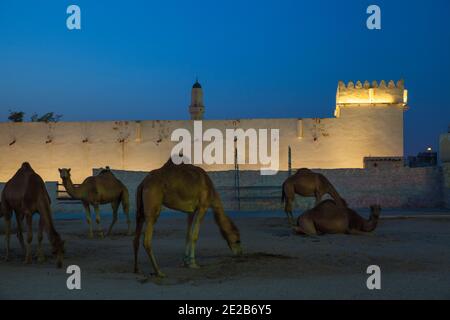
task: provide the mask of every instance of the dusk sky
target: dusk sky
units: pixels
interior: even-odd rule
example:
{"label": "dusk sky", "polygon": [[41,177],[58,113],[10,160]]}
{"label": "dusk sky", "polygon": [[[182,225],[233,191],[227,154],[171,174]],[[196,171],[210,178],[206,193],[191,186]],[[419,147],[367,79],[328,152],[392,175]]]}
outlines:
{"label": "dusk sky", "polygon": [[[447,131],[450,120],[450,0],[412,1],[363,1],[359,0],[337,1],[262,1],[211,1],[114,1],[50,0],[42,1],[0,0],[0,121],[7,121],[8,109],[26,111],[26,117],[51,111],[62,114],[64,121],[113,120],[189,119],[190,89],[197,75],[203,87],[207,119],[333,117],[337,81],[405,79],[405,85],[409,92],[409,109],[405,115],[405,155],[414,154],[430,145],[437,149],[439,134]],[[366,28],[366,9],[371,3],[381,6],[382,30],[371,31]],[[81,7],[82,30],[69,31],[66,27],[66,9],[71,3]]]}

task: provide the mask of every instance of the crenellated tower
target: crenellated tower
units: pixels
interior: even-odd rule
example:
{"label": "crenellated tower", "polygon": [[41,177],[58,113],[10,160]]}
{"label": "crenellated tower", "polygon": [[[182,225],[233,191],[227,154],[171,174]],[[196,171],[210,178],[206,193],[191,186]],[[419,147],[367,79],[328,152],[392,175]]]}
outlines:
{"label": "crenellated tower", "polygon": [[399,106],[405,110],[407,109],[408,95],[404,85],[404,80],[400,80],[396,83],[391,79],[387,84],[384,79],[378,84],[377,80],[370,83],[366,80],[363,84],[359,79],[356,83],[349,81],[346,85],[343,81],[339,81],[337,90],[335,116],[340,118],[341,109],[346,107],[363,106]]}
{"label": "crenellated tower", "polygon": [[200,84],[197,79],[192,88],[191,97],[191,104],[189,107],[189,111],[191,116],[191,120],[203,120],[204,111],[203,98],[202,86]]}

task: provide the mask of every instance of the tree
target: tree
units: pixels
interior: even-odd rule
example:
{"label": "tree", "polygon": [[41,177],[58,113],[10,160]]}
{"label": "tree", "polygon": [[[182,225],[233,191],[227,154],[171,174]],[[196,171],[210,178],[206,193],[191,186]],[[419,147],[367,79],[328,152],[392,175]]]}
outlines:
{"label": "tree", "polygon": [[41,116],[38,116],[36,113],[32,115],[31,120],[33,122],[43,122],[47,123],[52,122],[58,122],[62,117],[62,115],[58,115],[53,112],[49,112]]}
{"label": "tree", "polygon": [[10,113],[8,117],[8,120],[12,122],[23,122],[23,120],[25,113],[21,111],[13,111],[9,110]]}

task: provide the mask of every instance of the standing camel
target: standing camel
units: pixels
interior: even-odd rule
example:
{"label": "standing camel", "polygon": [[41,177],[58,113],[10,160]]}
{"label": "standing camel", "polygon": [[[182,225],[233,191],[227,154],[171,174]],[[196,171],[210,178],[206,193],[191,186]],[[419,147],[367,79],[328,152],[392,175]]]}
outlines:
{"label": "standing camel", "polygon": [[25,248],[22,230],[22,222],[25,218],[28,229],[25,262],[28,264],[32,262],[32,249],[31,247],[33,235],[32,226],[32,214],[39,213],[40,217],[38,235],[38,246],[37,253],[39,262],[43,262],[45,258],[42,248],[43,233],[44,228],[48,234],[53,249],[53,253],[56,257],[57,261],[57,267],[61,268],[63,263],[64,243],[55,229],[53,223],[50,202],[51,202],[43,180],[31,167],[29,163],[25,162],[12,178],[6,184],[2,192],[1,211],[4,216],[6,227],[6,260],[9,259],[10,247],[11,219],[14,211],[17,223],[17,234],[23,250]]}
{"label": "standing camel", "polygon": [[70,169],[58,169],[67,193],[73,198],[81,201],[85,209],[86,217],[89,228],[88,238],[93,238],[91,219],[90,204],[94,207],[99,235],[103,239],[103,230],[100,224],[100,212],[99,205],[111,203],[113,214],[113,219],[107,234],[110,235],[113,227],[117,220],[119,204],[121,203],[127,219],[128,229],[128,235],[131,235],[131,222],[129,216],[129,195],[126,186],[120,180],[119,181],[109,169],[102,170],[98,175],[86,178],[82,184],[78,186],[74,186],[71,179]]}
{"label": "standing camel", "polygon": [[337,191],[325,176],[319,173],[316,173],[308,169],[304,168],[298,170],[295,174],[287,178],[282,185],[282,199],[285,203],[285,210],[290,224],[294,226],[294,221],[292,213],[293,209],[293,204],[295,197],[295,193],[305,197],[310,197],[314,196],[316,199],[316,206],[321,200],[323,195],[328,194],[340,205],[343,205],[341,198]]}
{"label": "standing camel", "polygon": [[339,206],[334,200],[328,199],[323,201],[313,208],[307,211],[298,217],[297,226],[293,229],[299,234],[310,235],[333,234],[343,233],[346,234],[365,234],[373,231],[377,226],[381,209],[380,205],[373,205],[370,207],[371,211],[370,218],[367,220],[363,218],[353,210],[345,206]]}
{"label": "standing camel", "polygon": [[201,168],[188,164],[176,165],[170,160],[162,167],[149,173],[138,187],[136,195],[136,231],[134,243],[135,266],[134,271],[138,273],[138,251],[143,224],[146,222],[144,241],[144,247],[151,261],[154,270],[158,277],[164,277],[156,261],[152,247],[152,239],[154,226],[159,216],[162,205],[172,209],[184,212],[188,214],[187,220],[188,224],[184,260],[184,266],[197,269],[195,258],[195,248],[199,235],[199,228],[208,208],[212,208],[215,220],[219,227],[222,235],[235,255],[242,254],[239,231],[230,218],[225,214],[221,200],[206,172]]}

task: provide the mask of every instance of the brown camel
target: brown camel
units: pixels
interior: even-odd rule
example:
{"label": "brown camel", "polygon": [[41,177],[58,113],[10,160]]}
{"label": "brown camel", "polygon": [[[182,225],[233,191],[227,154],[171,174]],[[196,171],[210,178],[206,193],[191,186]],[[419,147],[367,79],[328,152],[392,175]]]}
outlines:
{"label": "brown camel", "polygon": [[297,226],[293,229],[299,234],[310,235],[333,234],[343,233],[346,234],[365,234],[371,232],[376,228],[381,210],[380,205],[372,205],[370,218],[367,220],[363,218],[353,210],[345,206],[339,206],[334,200],[328,199],[323,201],[313,208],[307,211],[298,217]]}
{"label": "brown camel", "polygon": [[64,243],[54,228],[50,204],[51,201],[46,189],[45,184],[41,177],[31,168],[30,164],[25,162],[12,178],[6,184],[2,192],[1,210],[4,216],[6,227],[6,260],[9,260],[11,225],[11,220],[13,212],[15,212],[17,224],[17,234],[23,250],[25,248],[22,230],[22,221],[26,219],[28,230],[25,263],[32,263],[32,252],[31,247],[33,235],[32,228],[32,214],[39,213],[40,217],[38,235],[38,246],[37,253],[39,262],[43,262],[45,258],[42,248],[43,231],[45,229],[48,234],[53,250],[53,254],[56,256],[58,268],[62,267],[64,248]]}
{"label": "brown camel", "polygon": [[212,208],[215,220],[219,227],[222,235],[225,239],[233,253],[237,255],[242,254],[239,231],[232,221],[225,213],[219,196],[206,172],[201,168],[188,164],[176,165],[170,160],[159,169],[151,171],[138,187],[136,195],[136,232],[134,242],[135,272],[138,273],[138,251],[143,224],[146,222],[144,241],[144,247],[151,261],[154,270],[158,277],[164,277],[156,261],[152,247],[152,240],[154,225],[159,217],[162,204],[171,209],[188,213],[187,223],[188,222],[184,262],[185,266],[192,268],[198,268],[195,259],[195,246],[199,236],[199,228],[208,208]]}
{"label": "brown camel", "polygon": [[305,197],[310,197],[314,196],[316,199],[316,206],[321,200],[323,195],[328,194],[340,205],[343,205],[341,198],[337,191],[325,176],[319,173],[316,173],[308,169],[304,168],[298,170],[295,174],[287,178],[282,185],[282,199],[285,203],[285,210],[290,224],[294,226],[294,219],[292,214],[293,208],[293,203],[295,199],[295,193]]}
{"label": "brown camel", "polygon": [[100,211],[99,206],[103,204],[111,203],[113,214],[113,219],[108,231],[108,235],[110,235],[113,227],[117,220],[119,204],[121,203],[127,219],[128,229],[128,235],[131,235],[131,222],[129,216],[129,195],[126,186],[120,180],[119,181],[109,169],[104,169],[97,175],[86,178],[82,184],[78,186],[74,186],[72,182],[70,173],[71,169],[64,168],[59,170],[62,180],[68,194],[75,199],[81,200],[85,209],[86,217],[89,228],[88,238],[93,238],[91,219],[90,204],[94,207],[99,235],[103,239],[103,230],[100,224]]}

